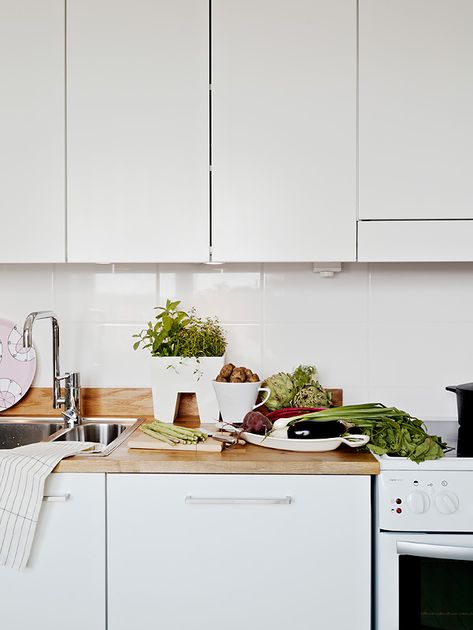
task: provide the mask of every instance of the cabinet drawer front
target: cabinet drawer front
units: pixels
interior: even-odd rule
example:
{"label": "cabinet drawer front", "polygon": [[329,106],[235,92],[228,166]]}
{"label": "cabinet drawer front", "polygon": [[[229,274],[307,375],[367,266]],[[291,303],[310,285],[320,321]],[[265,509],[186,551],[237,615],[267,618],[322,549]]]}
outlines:
{"label": "cabinet drawer front", "polygon": [[[251,627],[306,629],[314,621],[321,627],[337,630],[365,630],[369,627],[370,581],[370,482],[369,477],[318,476],[165,475],[110,475],[108,483],[109,579],[109,610],[110,630],[148,629],[158,609],[161,624],[168,630],[206,627],[211,630],[225,626],[226,630],[242,630],[251,618]],[[340,610],[340,592],[346,605]]]}
{"label": "cabinet drawer front", "polygon": [[363,262],[396,262],[473,261],[473,220],[471,221],[361,221],[358,225],[358,261]]}

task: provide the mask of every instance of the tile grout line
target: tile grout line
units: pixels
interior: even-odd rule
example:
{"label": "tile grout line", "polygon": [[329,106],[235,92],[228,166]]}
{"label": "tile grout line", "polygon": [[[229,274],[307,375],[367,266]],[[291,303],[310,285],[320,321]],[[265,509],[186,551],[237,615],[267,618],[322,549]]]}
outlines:
{"label": "tile grout line", "polygon": [[260,342],[260,370],[263,371],[265,363],[266,334],[266,271],[265,264],[261,262],[260,269],[260,323],[261,327]]}

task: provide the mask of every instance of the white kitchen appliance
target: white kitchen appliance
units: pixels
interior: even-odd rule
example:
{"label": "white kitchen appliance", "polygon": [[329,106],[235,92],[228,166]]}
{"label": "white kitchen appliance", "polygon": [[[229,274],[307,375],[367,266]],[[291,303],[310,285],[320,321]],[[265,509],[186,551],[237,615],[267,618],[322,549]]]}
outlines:
{"label": "white kitchen appliance", "polygon": [[456,422],[431,422],[428,428],[430,432],[441,436],[452,448],[443,459],[416,464],[405,458],[383,456],[378,458],[382,471],[376,480],[375,557],[375,630],[473,630],[473,458],[456,457],[456,442],[458,427]]}

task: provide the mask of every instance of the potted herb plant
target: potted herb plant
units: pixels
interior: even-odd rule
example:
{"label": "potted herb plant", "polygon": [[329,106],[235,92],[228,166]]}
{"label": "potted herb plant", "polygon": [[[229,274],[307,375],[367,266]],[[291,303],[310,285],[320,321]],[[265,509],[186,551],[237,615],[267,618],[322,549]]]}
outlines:
{"label": "potted herb plant", "polygon": [[217,422],[219,417],[218,403],[211,382],[219,372],[224,363],[225,353],[227,343],[224,332],[217,318],[200,318],[193,309],[189,312],[179,310],[180,301],[171,301],[167,299],[165,307],[156,307],[157,313],[154,321],[149,321],[146,328],[134,336],[137,340],[132,347],[136,350],[140,347],[149,351],[152,357],[151,370],[154,414],[156,418],[164,422],[172,423],[177,413],[180,393],[195,393],[201,421]]}

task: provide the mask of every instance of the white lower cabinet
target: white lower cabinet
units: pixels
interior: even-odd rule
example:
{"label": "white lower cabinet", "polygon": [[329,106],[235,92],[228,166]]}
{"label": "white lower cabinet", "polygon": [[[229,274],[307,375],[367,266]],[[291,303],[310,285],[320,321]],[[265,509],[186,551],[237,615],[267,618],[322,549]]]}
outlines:
{"label": "white lower cabinet", "polygon": [[269,628],[273,630],[306,630],[310,628],[337,630],[368,630],[370,626],[370,478],[357,476],[309,476],[120,474],[108,476],[108,630],[150,630],[156,628],[168,630],[232,630]]}
{"label": "white lower cabinet", "polygon": [[31,628],[54,630],[105,630],[106,620],[105,579],[105,474],[51,474],[46,483],[45,496],[57,499],[43,503],[29,562],[24,571],[17,571],[0,566],[0,627],[5,630],[24,630]]}

